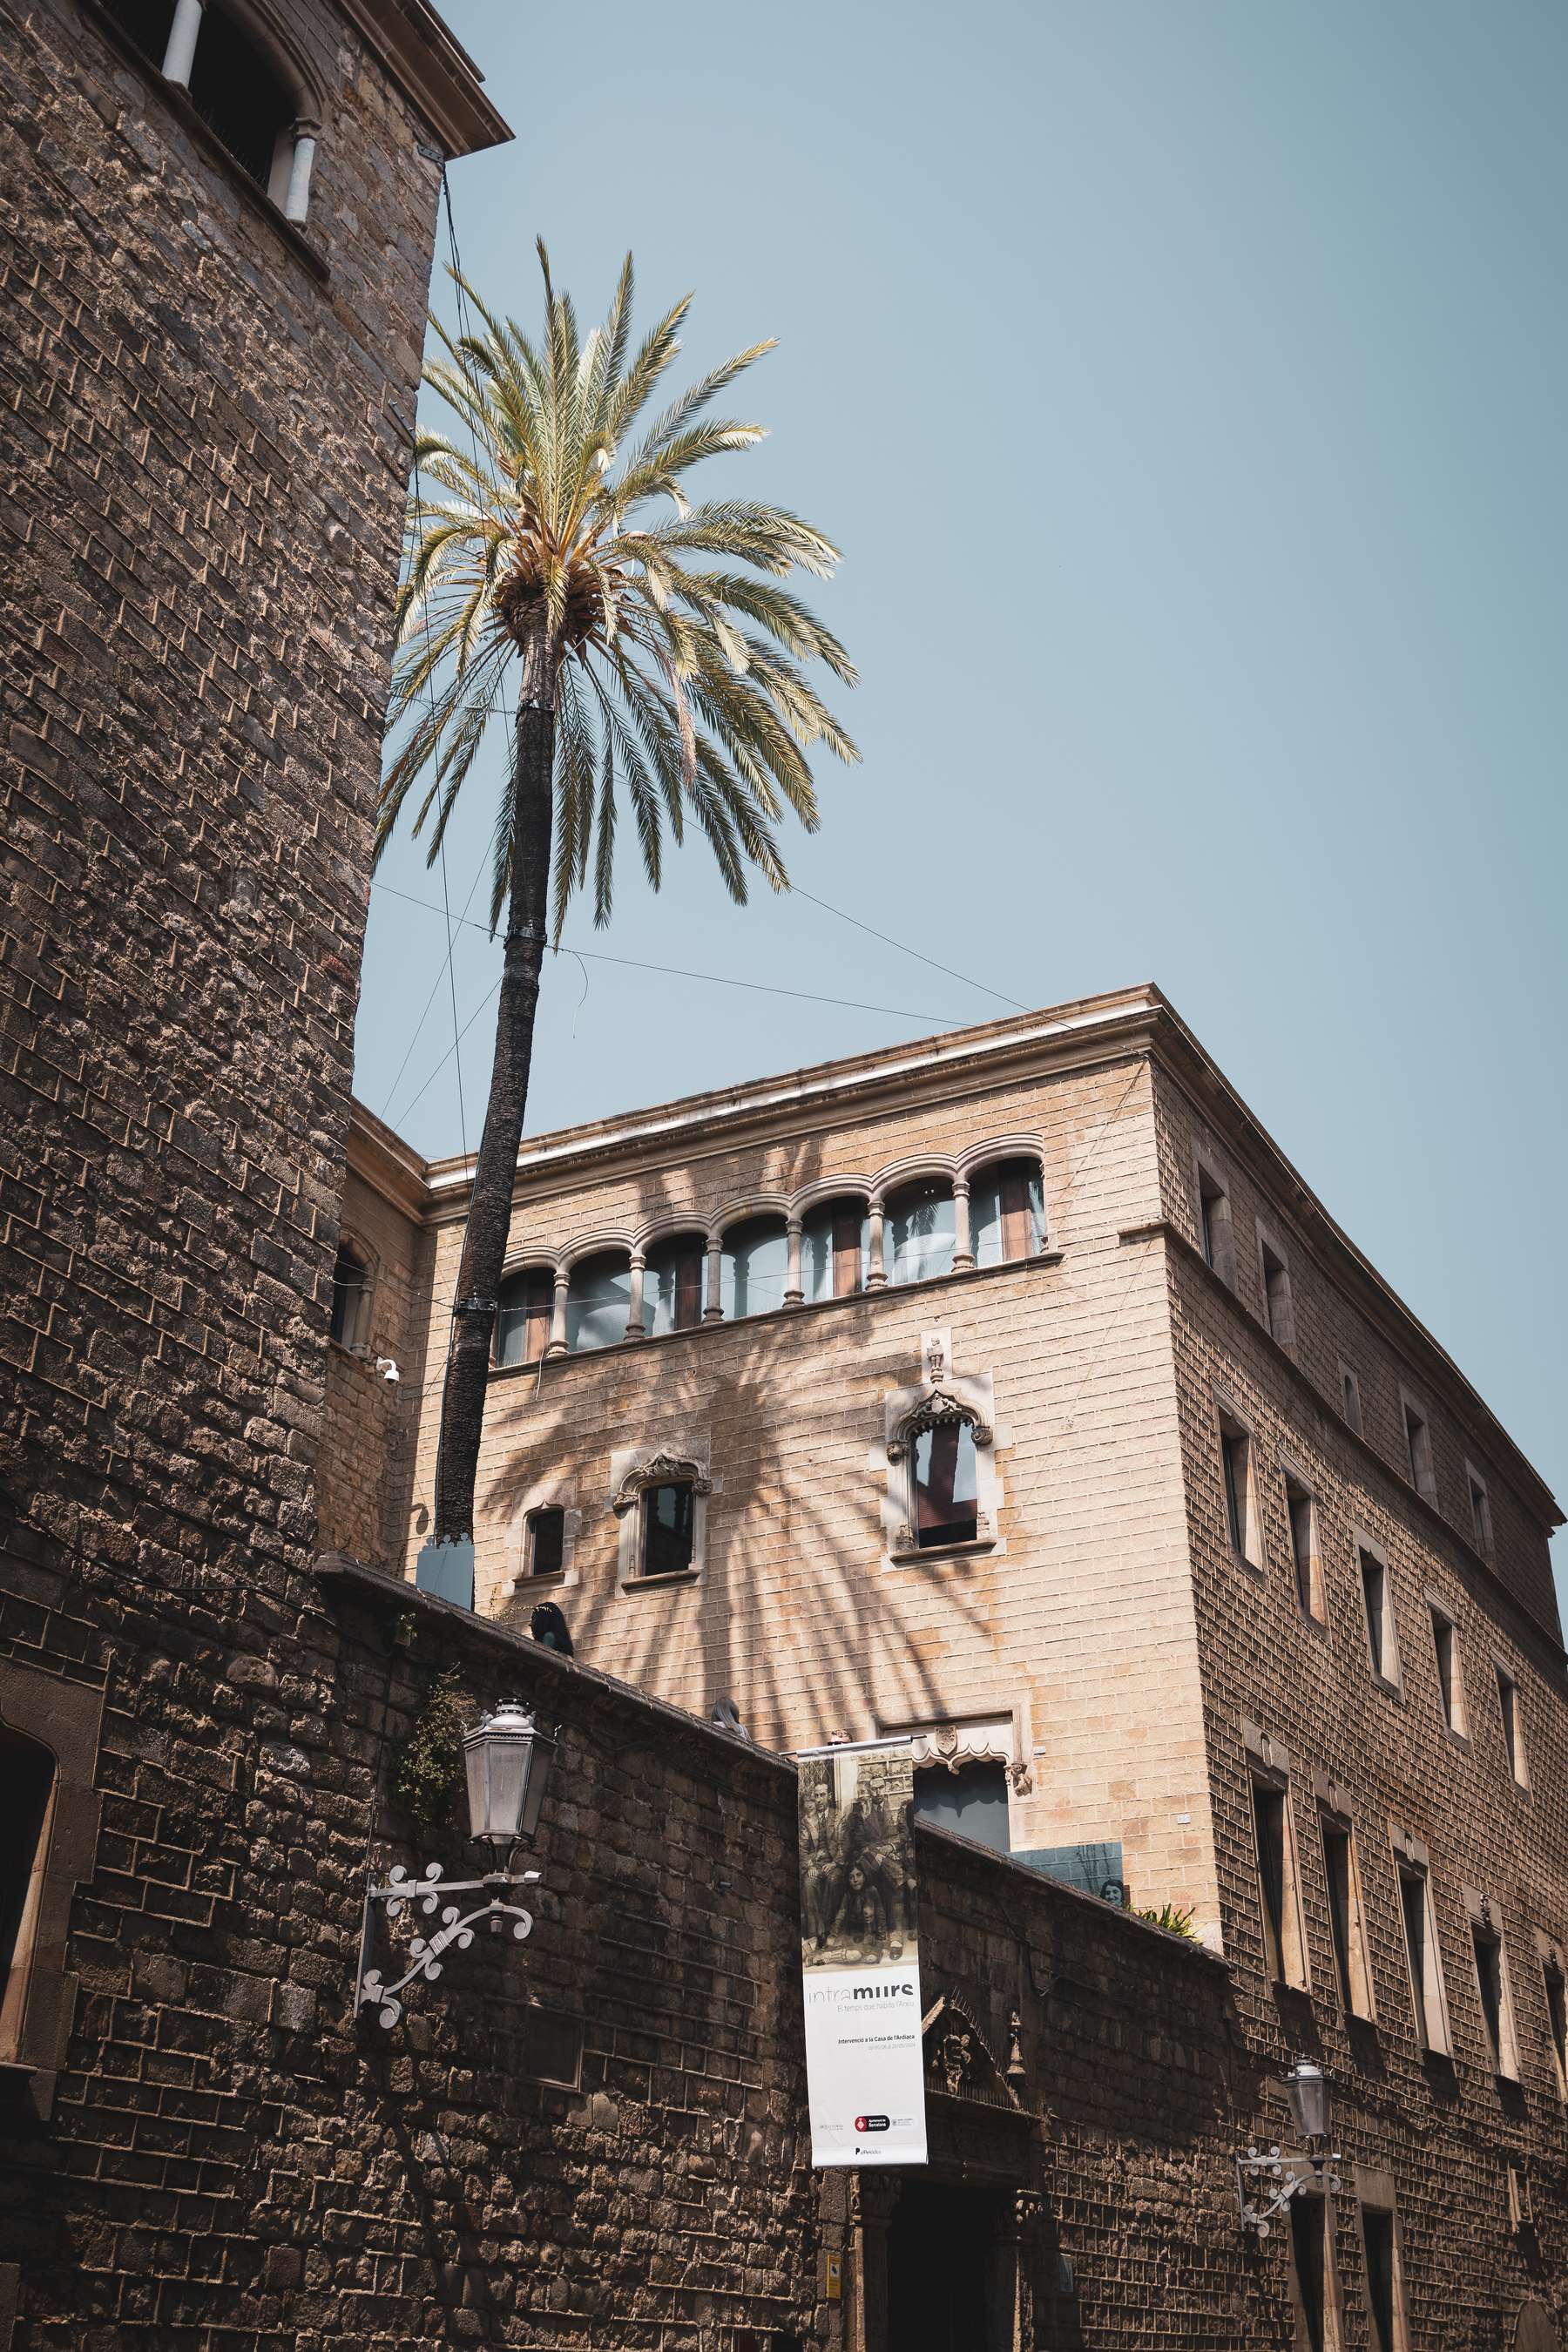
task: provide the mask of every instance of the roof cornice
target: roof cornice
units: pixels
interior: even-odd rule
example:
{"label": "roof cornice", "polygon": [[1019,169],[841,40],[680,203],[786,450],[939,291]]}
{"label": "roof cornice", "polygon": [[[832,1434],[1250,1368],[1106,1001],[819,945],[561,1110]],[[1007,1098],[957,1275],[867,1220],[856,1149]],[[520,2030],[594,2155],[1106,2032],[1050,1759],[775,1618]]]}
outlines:
{"label": "roof cornice", "polygon": [[436,132],[448,161],[507,142],[514,132],[482,91],[483,74],[426,0],[338,0],[341,6]]}
{"label": "roof cornice", "polygon": [[357,1099],[352,1101],[346,1155],[347,1169],[399,1212],[416,1223],[424,1223],[430,1206],[427,1164],[410,1146]]}

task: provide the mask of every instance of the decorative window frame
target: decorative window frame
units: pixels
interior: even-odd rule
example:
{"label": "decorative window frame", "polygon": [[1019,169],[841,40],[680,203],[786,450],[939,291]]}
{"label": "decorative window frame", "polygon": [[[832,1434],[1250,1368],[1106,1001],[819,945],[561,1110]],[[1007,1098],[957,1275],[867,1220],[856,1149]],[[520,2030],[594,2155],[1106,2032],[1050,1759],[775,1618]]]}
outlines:
{"label": "decorative window frame", "polygon": [[[882,1509],[885,1568],[900,1568],[1000,1550],[997,1530],[1004,1486],[995,1460],[994,1380],[991,1373],[960,1375],[952,1369],[951,1333],[945,1329],[921,1333],[922,1381],[885,1393],[882,1461],[886,1473]],[[917,1541],[913,1466],[917,1439],[926,1430],[956,1420],[969,1424],[974,1440],[976,1474],[976,1536],[971,1539],[921,1548]]]}
{"label": "decorative window frame", "polygon": [[1554,1975],[1563,1989],[1565,2023],[1568,2023],[1568,1958],[1562,1945],[1537,1927],[1531,1931],[1540,1975],[1542,1999],[1547,2018],[1544,2042],[1547,2067],[1560,2103],[1568,2105],[1568,2037],[1560,2048],[1552,2015],[1549,1979]]}
{"label": "decorative window frame", "polygon": [[367,1361],[372,1354],[371,1329],[381,1271],[380,1255],[353,1228],[342,1228],[334,1249],[331,1290],[336,1291],[335,1273],[338,1256],[345,1253],[359,1265],[364,1277],[353,1326],[356,1336],[340,1339],[330,1335],[331,1304],[329,1300],[329,1332],[331,1345],[360,1361]]}
{"label": "decorative window frame", "polygon": [[[1351,1539],[1369,1672],[1375,1687],[1403,1697],[1403,1657],[1392,1568],[1386,1549],[1361,1526],[1352,1527]],[[1384,1634],[1383,1662],[1379,1666],[1373,1651],[1371,1623],[1367,1610],[1363,1555],[1369,1556],[1383,1571],[1383,1630]]]}
{"label": "decorative window frame", "polygon": [[[1323,1517],[1321,1489],[1316,1479],[1307,1474],[1298,1459],[1281,1450],[1278,1460],[1284,1492],[1287,1548],[1290,1564],[1292,1581],[1302,1617],[1321,1634],[1326,1634],[1328,1623],[1327,1584],[1324,1555]],[[1296,1558],[1291,1490],[1294,1486],[1308,1503],[1310,1516],[1311,1544],[1309,1556],[1308,1593],[1304,1598],[1300,1590],[1300,1571]]]}
{"label": "decorative window frame", "polygon": [[916,1770],[942,1767],[954,1775],[968,1764],[1000,1764],[1006,1773],[1010,1797],[1031,1793],[1034,1775],[1028,1759],[1021,1751],[1015,1717],[1009,1713],[983,1718],[955,1718],[905,1727],[910,1736],[911,1768]]}
{"label": "decorative window frame", "polygon": [[[1526,1796],[1531,1791],[1531,1743],[1525,1729],[1523,1687],[1521,1674],[1513,1663],[1500,1653],[1494,1651],[1491,1659],[1496,1693],[1499,1730],[1502,1744],[1506,1780],[1516,1791]],[[1509,1726],[1510,1708],[1504,1692],[1511,1692],[1511,1756],[1510,1750]]]}
{"label": "decorative window frame", "polygon": [[0,2063],[0,2097],[12,2110],[18,2103],[40,2123],[48,2120],[76,2007],[78,1980],[67,1969],[69,1915],[76,1886],[93,1874],[101,1805],[94,1785],[103,1705],[103,1691],[11,1660],[0,1661],[0,1719],[7,1727],[38,1742],[55,1757],[56,1774],[36,1928],[26,1963],[27,1978],[22,2024],[15,2055]]}
{"label": "decorative window frame", "polygon": [[[1400,1426],[1403,1459],[1400,1470],[1410,1488],[1433,1509],[1439,1508],[1439,1492],[1431,1411],[1422,1401],[1401,1381],[1399,1388]],[[1425,1454],[1425,1461],[1415,1441],[1412,1421],[1419,1431]]]}
{"label": "decorative window frame", "polygon": [[1360,1843],[1350,1790],[1320,1770],[1312,1774],[1312,1792],[1317,1809],[1325,1895],[1329,1898],[1328,1840],[1331,1833],[1345,1840],[1347,1866],[1346,1971],[1350,1980],[1348,1989],[1342,1985],[1331,1920],[1331,1982],[1347,2021],[1375,2028],[1377,2011],[1369,1917],[1361,1868]]}
{"label": "decorative window frame", "polygon": [[[1435,1671],[1438,1686],[1438,1715],[1448,1738],[1466,1749],[1471,1747],[1469,1691],[1464,1665],[1459,1616],[1457,1605],[1436,1588],[1427,1584],[1422,1594],[1431,1624]],[[1451,1637],[1451,1688],[1454,1699],[1452,1717],[1445,1712],[1442,1697],[1440,1664],[1437,1655],[1437,1621],[1447,1625]]]}
{"label": "decorative window frame", "polygon": [[1252,1722],[1242,1720],[1241,1736],[1247,1768],[1249,1823],[1253,1836],[1259,1910],[1267,1966],[1270,1931],[1268,1921],[1262,1853],[1258,1845],[1256,1789],[1260,1788],[1281,1799],[1282,1872],[1278,1970],[1270,1973],[1270,1980],[1290,1992],[1310,1993],[1312,1981],[1292,1791],[1290,1751]]}
{"label": "decorative window frame", "polygon": [[[1468,1507],[1470,1512],[1472,1542],[1481,1557],[1490,1562],[1496,1559],[1495,1523],[1492,1513],[1489,1480],[1470,1457],[1466,1454],[1464,1462]],[[1480,1509],[1476,1508],[1479,1495]]]}
{"label": "decorative window frame", "polygon": [[[582,1580],[575,1555],[584,1516],[577,1507],[576,1477],[558,1475],[541,1479],[525,1489],[516,1509],[508,1541],[508,1573],[499,1589],[498,1599],[503,1603],[528,1593],[551,1592],[578,1585]],[[540,1576],[531,1573],[528,1566],[529,1520],[535,1512],[559,1508],[563,1513],[563,1563],[560,1571]]]}
{"label": "decorative window frame", "polygon": [[1375,2345],[1379,2340],[1378,2324],[1373,2308],[1363,2215],[1369,2210],[1389,2216],[1393,2262],[1392,2294],[1393,2342],[1390,2352],[1409,2352],[1411,2338],[1405,2281],[1405,2252],[1394,2175],[1356,2164],[1352,2175],[1362,2254],[1363,2304],[1368,2338]]}
{"label": "decorative window frame", "polygon": [[[1365,1407],[1360,1377],[1355,1368],[1340,1356],[1338,1360],[1340,1416],[1345,1425],[1352,1433],[1365,1440]],[[1353,1418],[1346,1409],[1348,1383],[1349,1391],[1353,1395],[1355,1411]]]}
{"label": "decorative window frame", "polygon": [[[1453,2032],[1447,1996],[1447,1975],[1437,1919],[1429,1848],[1407,1831],[1391,1822],[1390,1840],[1395,1873],[1395,1889],[1401,1947],[1405,1957],[1416,2040],[1425,2055],[1453,2064]],[[1416,1988],[1405,1917],[1402,1880],[1417,1877],[1422,1884],[1426,1945],[1431,1962],[1431,1984]]]}
{"label": "decorative window frame", "polygon": [[[1213,1392],[1221,1513],[1226,1555],[1256,1577],[1267,1574],[1268,1545],[1263,1523],[1258,1434],[1252,1419],[1242,1412],[1230,1393],[1216,1385]],[[1237,1496],[1240,1544],[1231,1539],[1226,1486],[1225,1447],[1227,1439],[1241,1438],[1247,1446],[1245,1491]]]}
{"label": "decorative window frame", "polygon": [[[721,1487],[710,1473],[710,1440],[688,1436],[664,1440],[641,1447],[617,1449],[611,1456],[608,1509],[618,1520],[617,1581],[622,1591],[639,1591],[698,1582],[705,1572],[710,1499]],[[688,1568],[650,1576],[640,1573],[638,1555],[642,1524],[641,1500],[645,1492],[660,1485],[689,1482],[694,1490],[692,1559]]]}
{"label": "decorative window frame", "polygon": [[[1194,1142],[1192,1156],[1194,1232],[1199,1255],[1215,1276],[1235,1295],[1238,1290],[1235,1213],[1232,1183],[1220,1160],[1204,1141]],[[1225,1213],[1223,1233],[1216,1236],[1215,1255],[1211,1260],[1205,1240],[1205,1222],[1204,1205],[1206,1178],[1208,1192],[1223,1201]]]}

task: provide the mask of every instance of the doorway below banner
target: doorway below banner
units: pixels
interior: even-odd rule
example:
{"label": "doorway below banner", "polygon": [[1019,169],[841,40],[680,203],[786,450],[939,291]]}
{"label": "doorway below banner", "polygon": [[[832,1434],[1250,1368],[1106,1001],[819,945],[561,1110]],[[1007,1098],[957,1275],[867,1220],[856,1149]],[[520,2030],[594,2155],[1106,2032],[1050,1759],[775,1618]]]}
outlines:
{"label": "doorway below banner", "polygon": [[994,2190],[950,2185],[927,2178],[905,2180],[888,2230],[888,2352],[991,2352],[998,2346],[1011,2347],[1011,2282],[1001,2279],[1003,2198]]}

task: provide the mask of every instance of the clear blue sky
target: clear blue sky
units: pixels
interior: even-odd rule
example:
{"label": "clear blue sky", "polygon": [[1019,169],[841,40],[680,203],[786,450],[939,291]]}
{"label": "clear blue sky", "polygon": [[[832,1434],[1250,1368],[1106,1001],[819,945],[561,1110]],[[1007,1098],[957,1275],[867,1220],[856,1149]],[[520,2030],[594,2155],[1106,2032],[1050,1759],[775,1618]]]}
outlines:
{"label": "clear blue sky", "polygon": [[[687,371],[769,333],[782,348],[750,376],[747,404],[773,436],[721,477],[802,509],[842,544],[846,562],[818,600],[864,677],[844,709],[866,763],[822,765],[823,831],[790,845],[800,885],[1028,1006],[1154,978],[1350,1233],[1449,1349],[1561,1496],[1568,1496],[1563,1079],[1568,316],[1562,297],[1568,197],[1568,16],[1558,0],[1201,0],[881,7],[803,0],[784,13],[683,0],[660,12],[608,0],[592,13],[444,0],[519,137],[451,175],[462,260],[493,303],[534,315],[536,231],[586,317],[600,315],[626,246],[635,248],[645,310],[696,288]],[[547,971],[529,1125],[534,1129],[906,1037],[1003,1008],[795,898],[732,910],[698,846],[656,899],[626,866],[612,932],[571,926],[583,947],[892,1009],[846,1010],[566,959]],[[490,1007],[451,1062],[410,1102],[453,1038],[446,982],[409,1052],[446,946],[440,919],[375,894],[359,1023],[359,1090],[430,1155],[474,1141],[489,1072]],[[482,862],[497,764],[452,835],[447,880],[460,907]],[[469,930],[455,958],[456,1005],[465,1021],[495,980],[498,952]],[[398,847],[384,880],[438,901],[419,848]]]}

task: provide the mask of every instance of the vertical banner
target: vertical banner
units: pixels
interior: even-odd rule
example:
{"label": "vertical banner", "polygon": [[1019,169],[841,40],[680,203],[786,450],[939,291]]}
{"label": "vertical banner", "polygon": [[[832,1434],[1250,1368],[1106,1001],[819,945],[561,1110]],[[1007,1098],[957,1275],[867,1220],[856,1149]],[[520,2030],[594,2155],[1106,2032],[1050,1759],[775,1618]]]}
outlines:
{"label": "vertical banner", "polygon": [[912,1828],[913,1769],[907,1738],[807,1752],[799,1759],[799,1828],[805,2032],[813,2163],[818,2167],[925,2164],[927,2156],[917,1924],[918,1895]]}

